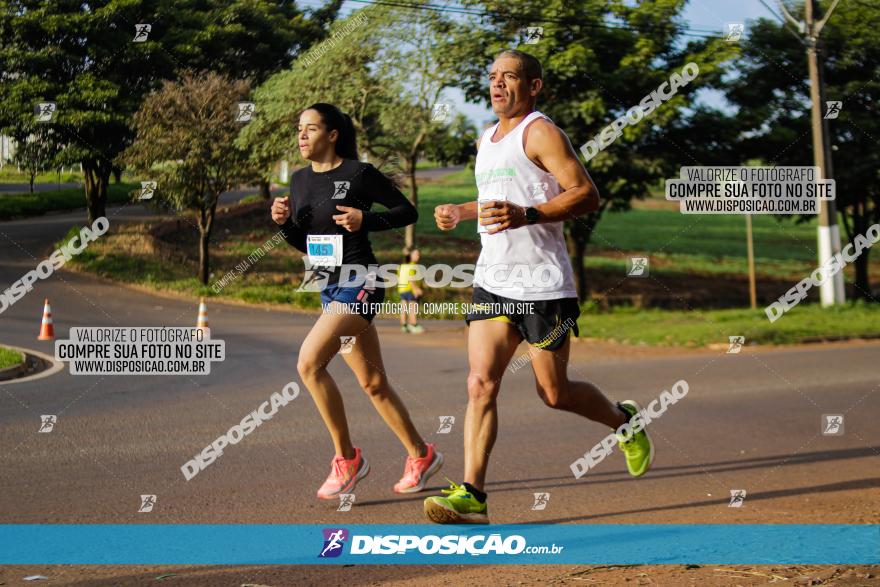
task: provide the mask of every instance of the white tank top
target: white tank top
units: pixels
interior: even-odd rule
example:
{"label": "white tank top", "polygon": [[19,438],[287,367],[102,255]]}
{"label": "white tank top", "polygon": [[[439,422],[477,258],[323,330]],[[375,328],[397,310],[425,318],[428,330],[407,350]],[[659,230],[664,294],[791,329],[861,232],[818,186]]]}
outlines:
{"label": "white tank top", "polygon": [[[576,297],[571,264],[567,251],[562,222],[528,225],[494,234],[480,233],[482,248],[474,275],[474,285],[500,296],[525,301],[547,300]],[[525,153],[522,136],[525,128],[532,121],[540,117],[553,121],[541,112],[533,111],[512,130],[497,142],[491,140],[500,122],[483,132],[475,162],[475,176],[480,199],[497,197],[524,207],[538,206],[557,196],[562,190],[554,177],[536,165]]]}

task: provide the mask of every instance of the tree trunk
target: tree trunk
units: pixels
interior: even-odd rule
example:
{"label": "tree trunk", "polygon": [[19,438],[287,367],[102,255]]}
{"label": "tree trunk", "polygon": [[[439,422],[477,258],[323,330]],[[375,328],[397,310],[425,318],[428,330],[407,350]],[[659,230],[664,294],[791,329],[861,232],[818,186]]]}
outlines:
{"label": "tree trunk", "polygon": [[570,230],[573,246],[573,257],[572,262],[576,283],[578,300],[582,302],[586,300],[587,296],[587,287],[585,270],[584,265],[584,258],[587,244],[589,240],[589,236],[586,228],[581,220],[577,219],[572,222]]}
{"label": "tree trunk", "polygon": [[207,285],[210,273],[209,245],[219,194],[213,197],[213,203],[206,209],[201,209],[199,213],[199,228],[200,232],[199,251],[199,279],[202,284]]}
{"label": "tree trunk", "polygon": [[268,200],[271,198],[270,183],[266,178],[261,178],[259,182],[260,194],[261,198]]}
{"label": "tree trunk", "polygon": [[29,177],[29,184],[30,194],[34,194],[35,174],[31,173]]}
{"label": "tree trunk", "polygon": [[576,283],[578,299],[582,302],[586,301],[588,294],[586,272],[584,266],[584,259],[587,246],[591,239],[592,234],[610,200],[603,200],[598,210],[590,213],[584,217],[573,220],[570,225],[569,233],[571,237],[573,247],[573,257],[572,261]]}
{"label": "tree trunk", "polygon": [[865,249],[862,254],[858,256],[854,262],[855,268],[855,278],[853,296],[854,299],[863,299],[867,301],[876,301],[872,294],[869,278],[869,249]]}
{"label": "tree trunk", "polygon": [[96,218],[106,215],[106,205],[108,197],[108,189],[110,181],[111,171],[108,165],[107,167],[100,168],[97,177],[97,192],[100,205]]}
{"label": "tree trunk", "polygon": [[[418,191],[416,179],[416,156],[407,157],[407,172],[410,189],[410,201],[418,210]],[[416,239],[415,224],[410,224],[405,229],[405,247],[406,251],[410,251],[416,247]]]}
{"label": "tree trunk", "polygon": [[210,236],[200,225],[199,257],[199,281],[206,286],[208,284],[209,270],[209,242]]}
{"label": "tree trunk", "polygon": [[[855,267],[855,277],[853,297],[855,299],[873,300],[869,279],[869,255],[870,249],[865,249],[856,259],[853,263]],[[855,237],[855,235],[862,235],[867,232],[869,221],[866,208],[867,202],[862,202],[860,206],[858,202],[852,208],[852,234],[848,234],[850,243]]]}
{"label": "tree trunk", "polygon": [[121,183],[121,181],[122,169],[118,167],[114,167],[112,173],[113,173],[114,181],[117,184]]}
{"label": "tree trunk", "polygon": [[107,190],[110,174],[110,165],[102,165],[98,160],[83,160],[82,165],[84,177],[84,184],[86,200],[88,212],[88,223],[91,224],[98,218],[106,216],[106,210]]}
{"label": "tree trunk", "polygon": [[585,252],[587,243],[576,239],[575,244],[575,259],[577,263],[575,267],[575,272],[578,300],[582,302],[586,301],[588,295],[587,284],[584,262]]}

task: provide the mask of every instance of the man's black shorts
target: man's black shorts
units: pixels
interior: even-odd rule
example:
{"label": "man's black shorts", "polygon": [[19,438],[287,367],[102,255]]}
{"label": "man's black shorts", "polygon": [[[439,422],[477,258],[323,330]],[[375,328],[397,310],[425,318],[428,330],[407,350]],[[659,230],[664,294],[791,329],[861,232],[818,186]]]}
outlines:
{"label": "man's black shorts", "polygon": [[581,310],[576,298],[566,298],[551,300],[524,301],[508,298],[491,293],[479,287],[475,287],[473,294],[473,306],[483,306],[469,313],[466,318],[467,323],[476,320],[496,320],[513,324],[529,344],[545,350],[558,350],[564,343],[571,328],[578,337],[579,331],[576,322]]}

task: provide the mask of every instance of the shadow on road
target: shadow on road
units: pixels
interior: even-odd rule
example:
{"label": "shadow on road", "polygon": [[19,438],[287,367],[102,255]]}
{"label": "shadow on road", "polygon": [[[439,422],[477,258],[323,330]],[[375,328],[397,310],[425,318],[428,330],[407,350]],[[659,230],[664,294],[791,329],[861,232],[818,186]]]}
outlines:
{"label": "shadow on road", "polygon": [[[873,478],[861,479],[808,487],[792,488],[760,492],[748,492],[748,502],[801,495],[853,490],[875,488],[880,487],[880,478],[874,476]],[[581,523],[620,515],[639,514],[664,511],[686,510],[695,507],[724,505],[729,503],[729,499],[726,495],[724,498],[667,505],[598,514],[541,520],[541,524]]]}
{"label": "shadow on road", "polygon": [[[870,457],[880,453],[880,446],[842,449],[833,451],[816,451],[802,454],[767,456],[714,462],[662,467],[653,467],[645,479],[661,479],[683,477],[706,473],[712,474],[725,472],[806,464],[847,459]],[[572,485],[587,482],[592,485],[626,481],[632,478],[624,471],[620,470],[600,473],[591,473],[580,480],[574,479],[572,475],[513,480],[494,481],[488,484],[489,493],[497,493],[530,490],[545,490],[547,482],[563,485]],[[366,501],[357,503],[359,508],[380,505],[421,500],[435,489],[431,488],[415,497]],[[707,500],[703,505],[715,503]],[[748,499],[752,500],[751,492]]]}

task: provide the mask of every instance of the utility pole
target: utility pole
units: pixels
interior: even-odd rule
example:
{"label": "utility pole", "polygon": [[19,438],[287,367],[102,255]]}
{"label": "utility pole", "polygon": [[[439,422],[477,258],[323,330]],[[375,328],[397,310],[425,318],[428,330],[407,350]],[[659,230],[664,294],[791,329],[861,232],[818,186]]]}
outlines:
{"label": "utility pole", "polygon": [[[815,21],[816,0],[805,0],[805,22],[799,22],[790,15],[782,0],[778,0],[778,4],[787,19],[798,27],[799,32],[805,35],[810,83],[811,112],[814,165],[820,169],[820,179],[832,179],[833,173],[828,124],[823,115],[825,100],[823,72],[823,58],[819,41],[819,34],[840,0],[835,0],[821,21]],[[837,218],[836,202],[832,200],[819,200],[818,248],[819,266],[824,265],[832,256],[841,251],[840,234]],[[820,288],[821,305],[826,306],[845,303],[843,271],[839,271],[834,276],[823,283]]]}
{"label": "utility pole", "polygon": [[746,215],[747,237],[747,249],[748,265],[749,285],[750,307],[753,310],[757,308],[756,285],[755,264],[753,240],[752,217],[751,213]]}

